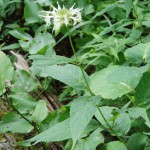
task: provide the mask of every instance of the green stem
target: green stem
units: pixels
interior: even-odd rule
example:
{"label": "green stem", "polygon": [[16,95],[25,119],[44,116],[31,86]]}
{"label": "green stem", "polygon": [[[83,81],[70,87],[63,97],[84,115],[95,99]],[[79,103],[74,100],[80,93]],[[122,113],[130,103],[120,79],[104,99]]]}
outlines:
{"label": "green stem", "polygon": [[[69,39],[72,50],[75,56],[76,60],[79,64],[79,66],[80,68],[85,82],[88,90],[91,96],[95,96],[93,92],[91,90],[88,84],[84,71],[81,65],[80,66],[80,62],[76,54],[75,49],[72,42],[71,36],[69,30],[68,31]],[[106,123],[110,130],[112,130],[113,134],[122,142],[126,145],[125,141],[121,138],[120,138],[109,124],[105,117],[104,116],[104,115],[99,107],[97,106],[98,109],[102,117]],[[74,145],[71,150],[73,150],[75,145]]]}
{"label": "green stem", "polygon": [[75,56],[76,60],[79,64],[78,66],[80,67],[84,80],[88,90],[90,94],[90,95],[94,96],[94,95],[89,86],[87,80],[83,69],[81,65],[80,66],[80,62],[76,54],[72,41],[71,36],[69,31],[68,30],[69,39],[72,50]]}

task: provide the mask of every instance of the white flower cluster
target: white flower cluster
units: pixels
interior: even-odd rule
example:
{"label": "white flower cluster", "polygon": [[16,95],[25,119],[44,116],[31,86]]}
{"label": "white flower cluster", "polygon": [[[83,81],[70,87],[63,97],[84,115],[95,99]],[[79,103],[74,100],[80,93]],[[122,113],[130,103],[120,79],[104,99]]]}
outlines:
{"label": "white flower cluster", "polygon": [[54,33],[58,33],[59,32],[61,27],[64,25],[68,26],[69,25],[75,25],[80,22],[82,21],[81,13],[79,12],[83,9],[76,8],[75,10],[74,7],[75,3],[69,10],[67,9],[63,6],[63,8],[60,7],[59,3],[57,3],[58,7],[59,8],[55,8],[52,4],[51,7],[52,5],[52,11],[40,11],[40,16],[45,18],[44,19],[45,21],[47,26],[51,26],[50,25],[52,22],[54,26],[53,29],[56,32]]}

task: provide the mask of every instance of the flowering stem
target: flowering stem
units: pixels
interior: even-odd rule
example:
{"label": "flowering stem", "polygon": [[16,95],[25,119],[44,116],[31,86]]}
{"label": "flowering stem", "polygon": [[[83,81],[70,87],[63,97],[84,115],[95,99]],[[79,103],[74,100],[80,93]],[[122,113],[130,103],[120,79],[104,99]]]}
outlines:
{"label": "flowering stem", "polygon": [[[93,92],[91,90],[88,84],[84,71],[81,65],[80,66],[80,62],[75,51],[75,49],[72,42],[71,36],[69,30],[68,31],[69,39],[72,50],[75,56],[76,60],[79,64],[79,66],[83,75],[83,77],[85,81],[87,88],[91,96],[95,96]],[[110,125],[106,119],[100,108],[97,106],[97,108],[101,115],[104,120],[109,128],[112,132],[120,141],[126,145],[125,141],[117,135],[117,134]],[[73,150],[75,145],[73,145],[72,150]],[[126,147],[128,148],[127,145]]]}

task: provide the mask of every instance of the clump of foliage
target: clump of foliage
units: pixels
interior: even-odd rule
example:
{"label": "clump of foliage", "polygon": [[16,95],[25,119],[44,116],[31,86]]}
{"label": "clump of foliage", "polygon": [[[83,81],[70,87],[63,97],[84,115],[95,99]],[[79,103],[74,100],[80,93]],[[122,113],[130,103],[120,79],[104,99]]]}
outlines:
{"label": "clump of foliage", "polygon": [[101,1],[97,0],[63,0],[59,1],[60,8],[65,6],[66,10],[71,8],[75,2],[74,8],[81,12],[82,18],[82,22],[80,19],[72,26],[71,18],[68,22],[60,22],[61,27],[56,28],[57,21],[51,24],[45,24],[43,14],[47,11],[52,11],[58,5],[56,0],[0,0],[0,38],[1,42],[0,49],[0,114],[1,118],[0,125],[0,132],[2,135],[11,134],[16,138],[15,149],[37,149],[92,150],[148,150],[150,147],[150,58],[150,0],[105,0]]}

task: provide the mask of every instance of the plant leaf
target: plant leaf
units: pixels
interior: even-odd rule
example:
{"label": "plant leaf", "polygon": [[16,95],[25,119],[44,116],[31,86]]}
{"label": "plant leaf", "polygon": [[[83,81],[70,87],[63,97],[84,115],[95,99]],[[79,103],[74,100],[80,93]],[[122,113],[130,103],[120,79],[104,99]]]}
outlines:
{"label": "plant leaf", "polygon": [[13,75],[14,70],[12,65],[8,57],[1,51],[0,52],[0,95],[2,95],[5,91],[5,84],[6,80],[11,80]]}
{"label": "plant leaf", "polygon": [[101,129],[97,128],[99,129],[97,129],[93,132],[86,138],[79,140],[74,149],[75,150],[96,150],[96,148],[99,144],[104,143],[104,138],[102,134],[100,133]]}
{"label": "plant leaf", "polygon": [[80,137],[86,127],[89,123],[95,113],[96,109],[96,106],[95,106],[99,101],[99,97],[95,96],[93,97],[82,97],[75,99],[71,105],[70,110],[70,123],[71,133],[73,141],[74,146],[75,144]]}
{"label": "plant leaf", "polygon": [[33,129],[33,125],[32,127],[27,121],[22,118],[17,114],[13,112],[10,112],[4,116],[0,122],[0,132],[3,133],[10,131],[10,132],[15,133],[28,133]]}
{"label": "plant leaf", "polygon": [[128,61],[132,63],[139,64],[143,63],[142,62],[146,63],[150,63],[150,42],[146,43],[142,44],[144,43],[139,44],[127,49],[125,52],[125,56]]}
{"label": "plant leaf", "polygon": [[139,117],[143,117],[141,118],[145,119],[146,122],[145,123],[150,129],[150,120],[149,119],[146,111],[145,108],[135,107],[131,108],[128,109],[128,110],[130,117],[137,119]]}
{"label": "plant leaf", "polygon": [[[46,67],[43,69],[40,75],[42,77],[48,77],[48,76],[60,81],[72,87],[80,89],[85,89],[86,87],[85,81],[83,79],[83,75],[81,69],[77,66],[69,64],[62,66],[58,65],[54,65]],[[88,75],[84,72],[86,78],[89,83],[89,80]]]}
{"label": "plant leaf", "polygon": [[125,5],[126,13],[126,17],[127,19],[131,11],[132,7],[132,0],[125,0]]}
{"label": "plant leaf", "polygon": [[130,92],[134,91],[134,90],[142,76],[142,70],[139,70],[141,69],[135,67],[121,66],[112,66],[99,71],[95,73],[91,76],[91,83],[90,87],[94,94],[102,96],[103,98],[110,99],[115,99],[124,95]]}
{"label": "plant leaf", "polygon": [[32,118],[35,123],[39,124],[47,117],[48,113],[48,109],[45,101],[41,100],[42,101],[39,101],[32,115]]}
{"label": "plant leaf", "polygon": [[142,77],[136,89],[135,98],[135,103],[138,104],[145,103],[149,103],[150,101],[150,81],[149,83],[150,79],[150,73],[148,72],[146,72]]}
{"label": "plant leaf", "polygon": [[38,88],[38,84],[36,79],[32,77],[31,76],[29,73],[23,70],[17,70],[14,75],[13,84],[13,86],[11,90],[14,92],[30,92],[36,90]]}
{"label": "plant leaf", "polygon": [[24,17],[29,24],[32,23],[36,23],[40,21],[39,12],[41,9],[40,5],[34,1],[32,0],[25,0],[24,16]]}
{"label": "plant leaf", "polygon": [[64,120],[64,121],[57,124],[47,130],[43,132],[28,140],[21,142],[17,143],[20,145],[28,145],[28,146],[32,144],[30,143],[36,144],[40,142],[48,142],[57,141],[61,141],[71,138],[70,125],[70,119],[68,119]]}
{"label": "plant leaf", "polygon": [[131,123],[129,115],[126,113],[120,113],[115,120],[113,124],[113,129],[116,133],[118,136],[122,136],[126,135],[128,131],[129,131],[131,127]]}
{"label": "plant leaf", "polygon": [[134,150],[144,150],[144,148],[146,144],[147,140],[147,136],[142,133],[135,133],[133,134],[129,137],[128,144],[129,149]]}
{"label": "plant leaf", "polygon": [[37,104],[37,102],[35,102],[33,98],[28,94],[26,93],[22,93],[22,92],[20,93],[16,93],[9,95],[9,98],[13,99],[12,100],[12,102],[16,109],[18,109],[19,112],[23,114],[30,113],[34,110]]}
{"label": "plant leaf", "polygon": [[126,146],[121,142],[119,141],[115,141],[107,143],[104,147],[103,146],[101,150],[127,150]]}

